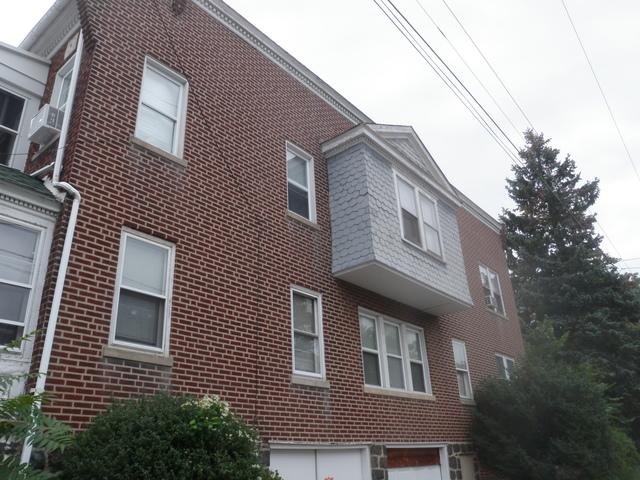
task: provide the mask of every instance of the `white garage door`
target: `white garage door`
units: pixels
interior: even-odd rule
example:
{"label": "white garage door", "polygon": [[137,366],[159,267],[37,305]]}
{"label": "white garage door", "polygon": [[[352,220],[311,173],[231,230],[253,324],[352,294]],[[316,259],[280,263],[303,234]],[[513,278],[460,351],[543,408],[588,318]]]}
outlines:
{"label": "white garage door", "polygon": [[370,477],[365,477],[364,470],[368,467],[363,449],[271,449],[270,468],[280,474],[284,480],[324,480],[329,477],[335,480],[364,480]]}
{"label": "white garage door", "polygon": [[401,468],[389,469],[389,480],[442,480],[441,469],[439,465],[434,466]]}

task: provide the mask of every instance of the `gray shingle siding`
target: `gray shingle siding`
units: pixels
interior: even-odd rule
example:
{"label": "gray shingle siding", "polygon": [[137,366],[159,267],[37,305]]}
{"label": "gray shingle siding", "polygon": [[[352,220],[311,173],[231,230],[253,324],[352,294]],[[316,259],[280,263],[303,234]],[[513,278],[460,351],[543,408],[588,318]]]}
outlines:
{"label": "gray shingle siding", "polygon": [[331,158],[328,163],[333,249],[333,273],[339,273],[372,260],[376,260],[402,273],[466,303],[471,303],[462,253],[455,208],[408,171],[398,168],[398,172],[424,191],[439,199],[438,210],[445,257],[444,263],[423,251],[404,242],[401,238],[393,168],[389,162],[365,144],[359,144]]}

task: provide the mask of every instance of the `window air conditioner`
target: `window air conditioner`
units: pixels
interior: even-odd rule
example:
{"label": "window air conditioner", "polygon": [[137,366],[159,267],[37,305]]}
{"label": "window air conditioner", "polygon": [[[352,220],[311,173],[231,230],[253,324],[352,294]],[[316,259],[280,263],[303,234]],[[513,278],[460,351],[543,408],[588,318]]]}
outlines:
{"label": "window air conditioner", "polygon": [[29,133],[29,141],[42,145],[47,144],[60,134],[64,116],[64,112],[48,104],[45,104],[31,121]]}

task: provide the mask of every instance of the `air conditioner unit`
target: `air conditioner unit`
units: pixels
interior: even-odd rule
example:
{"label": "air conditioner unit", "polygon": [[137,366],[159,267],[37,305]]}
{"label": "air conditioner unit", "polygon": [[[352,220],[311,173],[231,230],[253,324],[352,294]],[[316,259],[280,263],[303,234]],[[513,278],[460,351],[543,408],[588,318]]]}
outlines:
{"label": "air conditioner unit", "polygon": [[29,133],[29,141],[42,145],[47,144],[60,134],[64,116],[64,111],[58,109],[48,104],[45,104],[31,121]]}

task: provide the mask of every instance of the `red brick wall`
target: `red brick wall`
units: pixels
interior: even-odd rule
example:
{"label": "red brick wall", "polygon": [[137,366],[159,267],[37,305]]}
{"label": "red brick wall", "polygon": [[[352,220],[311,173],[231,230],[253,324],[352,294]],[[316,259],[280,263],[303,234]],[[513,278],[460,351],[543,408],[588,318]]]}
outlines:
{"label": "red brick wall", "polygon": [[[500,237],[463,210],[459,214],[462,242],[475,308],[463,314],[436,319],[335,279],[331,274],[330,224],[326,165],[319,145],[353,125],[315,94],[189,1],[183,15],[173,16],[166,0],[158,3],[181,60],[176,57],[154,7],[154,1],[81,0],[89,53],[81,80],[82,106],[74,123],[66,177],[82,192],[83,197],[47,387],[57,396],[47,409],[80,429],[113,398],[139,395],[165,388],[196,395],[219,394],[260,429],[265,439],[317,441],[466,441],[471,407],[459,403],[450,338],[466,340],[473,382],[495,371],[494,352],[516,355],[522,346]],[[176,243],[170,352],[175,361],[172,369],[103,358],[102,349],[108,338],[120,238],[124,225]],[[435,402],[364,394],[357,310],[360,306],[420,325],[425,329]],[[185,168],[132,144],[145,53],[188,76],[190,83],[185,146]],[[323,293],[326,372],[330,390],[290,384],[291,364],[289,289],[293,283]],[[315,157],[318,229],[314,229],[287,216],[285,140],[293,141]],[[480,260],[501,274],[509,320],[499,318],[484,308],[477,264]]]}

